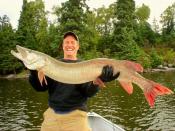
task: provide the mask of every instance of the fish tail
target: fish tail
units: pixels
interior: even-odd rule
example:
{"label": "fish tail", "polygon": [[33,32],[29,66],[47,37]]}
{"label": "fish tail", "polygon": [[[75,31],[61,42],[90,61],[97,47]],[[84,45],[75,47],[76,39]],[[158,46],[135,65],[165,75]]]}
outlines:
{"label": "fish tail", "polygon": [[144,87],[144,94],[146,98],[147,101],[152,108],[154,105],[155,100],[156,96],[161,95],[172,94],[173,92],[171,90],[164,86],[155,82],[149,80],[149,82],[148,80],[149,84],[145,85],[147,87]]}

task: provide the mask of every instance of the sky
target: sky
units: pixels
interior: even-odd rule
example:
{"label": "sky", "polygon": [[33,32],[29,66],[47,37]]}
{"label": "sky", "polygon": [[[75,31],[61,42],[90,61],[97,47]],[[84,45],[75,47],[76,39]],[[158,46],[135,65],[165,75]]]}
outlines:
{"label": "sky", "polygon": [[[13,28],[15,28],[17,27],[20,14],[22,7],[22,1],[24,0],[0,0],[0,16],[2,16],[6,14],[10,19],[10,23],[12,24]],[[155,17],[158,22],[160,20],[160,16],[167,7],[171,5],[175,2],[175,0],[135,0],[136,4],[136,7],[138,7],[142,5],[143,3],[148,6],[150,7],[151,11],[150,17],[148,21],[151,25],[153,20]],[[87,3],[88,5],[91,9],[96,8],[102,7],[103,5],[106,7],[107,7],[112,3],[116,2],[116,0],[87,0]],[[61,5],[61,3],[66,1],[68,0],[43,0],[45,4],[45,7],[47,11],[52,11],[52,7],[57,5]],[[54,18],[55,17],[50,15],[49,18],[49,20],[53,20]]]}

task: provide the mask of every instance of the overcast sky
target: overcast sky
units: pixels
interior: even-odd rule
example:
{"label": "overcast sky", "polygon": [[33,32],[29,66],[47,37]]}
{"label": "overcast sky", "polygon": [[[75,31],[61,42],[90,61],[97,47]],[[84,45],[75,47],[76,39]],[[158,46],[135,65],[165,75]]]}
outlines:
{"label": "overcast sky", "polygon": [[[0,0],[0,16],[4,15],[6,14],[10,19],[11,25],[12,23],[13,28],[16,28],[18,24],[18,21],[20,13],[22,6],[22,1],[24,0]],[[149,6],[151,10],[151,14],[149,20],[149,22],[151,25],[154,17],[159,21],[160,20],[160,16],[163,11],[170,5],[175,2],[175,0],[135,0],[136,4],[136,7],[141,6],[144,2],[144,4]],[[112,3],[113,3],[117,0],[87,0],[87,4],[92,8],[97,8],[102,6],[103,5],[107,6],[106,7]],[[53,6],[56,5],[61,5],[59,4],[68,0],[44,0],[45,4],[45,6],[46,10],[51,11]],[[48,18],[52,19],[51,17]]]}

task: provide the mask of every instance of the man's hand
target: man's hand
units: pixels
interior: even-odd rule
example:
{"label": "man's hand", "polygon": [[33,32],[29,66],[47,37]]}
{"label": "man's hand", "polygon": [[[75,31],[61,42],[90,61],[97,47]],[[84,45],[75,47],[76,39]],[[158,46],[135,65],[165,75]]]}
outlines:
{"label": "man's hand", "polygon": [[105,82],[109,82],[118,78],[120,74],[120,72],[119,72],[114,75],[113,74],[113,67],[108,65],[107,65],[103,67],[102,73],[97,79],[93,81],[93,83],[101,87],[105,87],[104,81]]}
{"label": "man's hand", "polygon": [[102,80],[101,81],[105,82],[109,82],[118,78],[120,74],[120,72],[119,72],[115,74],[113,74],[113,67],[108,65],[107,65],[103,67],[102,74],[98,77]]}

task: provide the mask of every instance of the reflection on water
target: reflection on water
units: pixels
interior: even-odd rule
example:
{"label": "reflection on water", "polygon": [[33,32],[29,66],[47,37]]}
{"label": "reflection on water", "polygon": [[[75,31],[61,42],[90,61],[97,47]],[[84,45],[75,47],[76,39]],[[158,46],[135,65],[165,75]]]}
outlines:
{"label": "reflection on water", "polygon": [[47,97],[46,93],[38,93],[33,90],[29,85],[26,79],[22,80],[2,80],[1,78],[0,83],[0,119],[0,130],[4,131],[9,130],[21,131],[24,130],[39,130],[40,124],[42,120],[42,115],[43,109],[47,107]]}
{"label": "reflection on water", "polygon": [[[147,103],[141,90],[135,86],[133,95],[128,95],[117,83],[113,82],[108,84],[106,88],[100,91],[96,96],[89,100],[89,110],[97,113],[101,115],[124,128],[129,131],[132,130],[136,131],[141,130],[165,130],[163,131],[175,130],[175,95],[163,96],[156,98],[155,108],[150,108]],[[39,93],[34,91],[26,79],[10,80],[6,80],[0,79],[0,130],[5,131],[10,130],[14,131],[33,130],[39,130],[41,124],[43,119],[42,114],[47,108],[47,92],[43,93]],[[143,75],[148,78],[163,84],[171,88],[174,92],[175,82],[175,72],[169,72],[165,73],[148,73]]]}
{"label": "reflection on water", "polygon": [[[119,125],[125,129],[129,131],[132,130],[138,131],[139,130],[162,130],[164,131],[175,130],[175,95],[169,95],[165,96],[157,97],[154,108],[150,108],[147,103],[141,90],[136,86],[134,86],[134,91],[132,95],[128,95],[119,85],[115,86],[115,83],[111,83],[108,87],[100,92],[97,97],[94,98],[89,102],[91,106],[89,108],[93,111],[97,112],[101,115]],[[174,91],[175,83],[175,72],[173,73],[168,72],[166,73],[150,73],[144,74],[145,77],[153,80],[169,87]]]}

